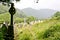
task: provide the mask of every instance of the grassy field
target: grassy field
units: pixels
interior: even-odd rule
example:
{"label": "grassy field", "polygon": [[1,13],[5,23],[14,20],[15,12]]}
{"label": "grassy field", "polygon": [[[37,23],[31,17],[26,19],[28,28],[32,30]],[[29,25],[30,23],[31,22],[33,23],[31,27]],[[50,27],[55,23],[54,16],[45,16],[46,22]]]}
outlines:
{"label": "grassy field", "polygon": [[60,40],[60,35],[59,37],[60,33],[60,21],[58,20],[46,20],[42,23],[38,23],[31,26],[32,25],[28,25],[25,27],[20,28],[18,27],[14,27],[16,28],[15,31],[15,40]]}
{"label": "grassy field", "polygon": [[[43,20],[45,21],[41,23],[37,23],[32,25],[28,24],[24,26],[19,27],[19,26],[18,22],[15,26],[14,24],[14,36],[15,38],[13,39],[18,40],[60,40],[60,20],[56,20],[53,19],[49,20]],[[1,32],[1,28],[0,30],[0,40],[3,40],[3,33]]]}

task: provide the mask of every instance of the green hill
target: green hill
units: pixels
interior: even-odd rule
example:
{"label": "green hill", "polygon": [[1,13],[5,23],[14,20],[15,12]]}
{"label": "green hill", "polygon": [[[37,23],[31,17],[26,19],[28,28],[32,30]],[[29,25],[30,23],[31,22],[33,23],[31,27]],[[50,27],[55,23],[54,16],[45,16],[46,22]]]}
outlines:
{"label": "green hill", "polygon": [[[5,14],[0,14],[0,23],[5,22],[3,21],[10,22],[10,14],[8,13],[3,13]],[[23,18],[18,17],[14,15],[14,21],[17,22],[23,22]]]}
{"label": "green hill", "polygon": [[8,12],[8,9],[10,9],[6,6],[0,4],[0,14]]}
{"label": "green hill", "polygon": [[[5,21],[10,22],[10,15],[8,11],[9,11],[9,7],[2,5],[0,5],[0,23],[1,23]],[[23,18],[27,16],[23,13],[25,12],[20,11],[22,10],[16,9],[16,12],[14,16],[14,21],[17,22],[15,21],[19,22],[23,22]]]}
{"label": "green hill", "polygon": [[[60,12],[56,12],[51,19],[44,20],[42,23],[36,23],[37,24],[29,25],[28,23],[27,25],[23,26],[21,28],[17,26],[15,27],[16,28],[16,31],[15,30],[16,34],[15,34],[15,40],[60,40]],[[3,13],[0,14],[0,23],[4,22],[4,21],[7,21],[8,22],[10,21],[10,14],[7,12],[3,14]],[[20,15],[18,16],[18,14],[16,14],[14,15],[14,20],[15,22],[22,22],[24,17],[20,17]],[[0,27],[0,40],[3,40],[3,34]],[[33,17],[31,18],[30,16],[28,20],[31,21],[31,20],[35,20],[35,18]],[[20,13],[20,12],[19,12]],[[30,20],[29,19],[30,19]]]}
{"label": "green hill", "polygon": [[[17,30],[17,34],[15,34],[15,40],[60,40],[60,19],[57,20],[57,19],[59,16],[60,15],[57,15],[57,17],[56,19],[54,15],[54,17],[50,19],[44,20],[44,22],[40,23],[33,24],[31,27],[31,25],[24,27],[21,28],[17,27],[16,26]],[[56,12],[55,14],[56,16],[56,14],[60,14],[60,12]]]}

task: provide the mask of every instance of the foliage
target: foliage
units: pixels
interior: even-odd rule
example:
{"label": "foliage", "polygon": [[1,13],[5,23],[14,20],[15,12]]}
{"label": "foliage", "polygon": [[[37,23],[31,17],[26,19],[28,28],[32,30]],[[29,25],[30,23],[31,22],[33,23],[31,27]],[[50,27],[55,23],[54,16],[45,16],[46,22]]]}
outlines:
{"label": "foliage", "polygon": [[17,32],[18,31],[17,33],[19,33],[14,35],[18,35],[16,39],[14,40],[28,40],[26,39],[31,40],[59,40],[60,39],[58,35],[60,35],[59,32],[60,34],[60,28],[59,30],[60,26],[59,24],[60,24],[59,20],[50,20],[46,21],[42,23],[38,23],[31,26],[21,27],[23,28],[16,27],[18,28]]}
{"label": "foliage", "polygon": [[60,12],[56,12],[54,15],[54,17],[56,17],[60,16]]}
{"label": "foliage", "polygon": [[24,21],[24,19],[22,18],[17,17],[13,20],[17,23],[25,22]]}
{"label": "foliage", "polygon": [[[5,22],[3,21],[10,22],[10,15],[8,11],[9,9],[9,7],[2,5],[0,5],[0,23],[1,23]],[[23,22],[23,18],[27,16],[20,10],[16,9],[16,12],[14,16],[14,21],[17,22]],[[1,11],[1,9],[2,9],[2,10]]]}
{"label": "foliage", "polygon": [[10,20],[10,15],[7,13],[3,13],[5,14],[0,14],[0,23],[5,22],[3,21],[9,22]]}
{"label": "foliage", "polygon": [[8,12],[8,9],[10,8],[6,7],[8,6],[0,5],[0,14]]}
{"label": "foliage", "polygon": [[27,17],[27,23],[32,22],[30,21],[35,21],[37,19],[35,17],[31,16],[29,17]]}
{"label": "foliage", "polygon": [[0,40],[5,40],[3,38],[3,34],[0,30]]}
{"label": "foliage", "polygon": [[[5,21],[6,22],[10,22],[10,14],[8,13],[3,13],[5,14],[0,14],[0,23],[3,23]],[[25,20],[22,18],[20,18],[16,16],[14,16],[14,22],[19,23],[19,22],[23,22]]]}
{"label": "foliage", "polygon": [[[6,4],[9,8],[11,2],[14,1],[14,0],[4,0],[0,0],[0,3],[1,1],[3,5],[6,6]],[[15,0],[15,1],[17,2],[21,0]]]}
{"label": "foliage", "polygon": [[[0,0],[0,2],[10,2],[12,0]],[[19,1],[21,0],[17,0],[15,1]]]}
{"label": "foliage", "polygon": [[3,25],[1,29],[0,27],[0,40],[4,40],[5,35],[4,37],[5,34],[6,36],[7,29],[5,25]]}
{"label": "foliage", "polygon": [[60,12],[59,11],[55,13],[52,18],[55,19],[59,20],[60,18]]}
{"label": "foliage", "polygon": [[[15,40],[60,40],[60,20],[45,20],[45,21],[41,23],[37,23],[32,25],[27,24],[27,26],[25,26],[21,28],[19,28],[18,26],[15,28],[18,28],[17,32],[18,31],[16,35],[15,33],[16,37]],[[7,12],[3,14],[0,14],[0,23],[4,22],[5,21],[10,22],[10,16],[8,12]],[[3,35],[6,30],[4,26],[3,28],[0,28],[0,40],[3,40]],[[14,16],[14,21],[17,22],[23,22],[25,20],[22,18],[20,18],[16,16]],[[59,19],[60,17],[60,12],[57,12],[52,19]],[[36,18],[32,16],[31,17],[27,17],[27,22],[30,22],[35,20]],[[15,31],[15,32],[16,32],[17,31]]]}
{"label": "foliage", "polygon": [[55,40],[60,40],[60,35],[59,37],[60,33],[60,26],[58,22],[57,24],[56,24],[52,26],[48,29],[46,30],[43,36],[43,38],[49,39],[52,40],[50,39]]}

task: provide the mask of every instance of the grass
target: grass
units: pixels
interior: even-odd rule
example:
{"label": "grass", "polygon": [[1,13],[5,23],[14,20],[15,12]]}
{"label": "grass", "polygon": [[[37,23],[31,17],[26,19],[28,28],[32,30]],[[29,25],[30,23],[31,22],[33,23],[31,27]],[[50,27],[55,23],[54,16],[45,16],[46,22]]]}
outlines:
{"label": "grass", "polygon": [[[30,25],[25,27],[19,28],[17,26],[17,30],[18,32],[17,33],[19,34],[15,34],[16,37],[15,40],[60,40],[59,36],[60,38],[60,36],[57,35],[60,35],[59,32],[60,34],[60,21],[58,20],[48,20],[42,23],[38,23],[31,26]],[[16,36],[16,35],[17,35],[18,36]]]}
{"label": "grass", "polygon": [[[27,24],[26,26],[22,26],[22,27],[17,26],[16,27],[17,23],[14,28],[14,32],[15,36],[14,34],[15,38],[13,39],[18,40],[60,40],[60,20],[45,20],[45,21],[41,23],[37,23],[32,25]],[[0,40],[3,40],[3,35],[0,29]],[[18,23],[18,25],[19,25],[19,24]]]}
{"label": "grass", "polygon": [[[43,20],[45,21],[41,23],[37,23],[32,25],[27,24],[26,26],[19,27],[19,26],[18,22],[15,26],[14,24],[14,35],[15,33],[14,37],[16,37],[13,39],[18,40],[60,40],[60,20]],[[0,29],[0,40],[3,40],[3,35]],[[17,25],[17,26],[16,27],[16,25]]]}

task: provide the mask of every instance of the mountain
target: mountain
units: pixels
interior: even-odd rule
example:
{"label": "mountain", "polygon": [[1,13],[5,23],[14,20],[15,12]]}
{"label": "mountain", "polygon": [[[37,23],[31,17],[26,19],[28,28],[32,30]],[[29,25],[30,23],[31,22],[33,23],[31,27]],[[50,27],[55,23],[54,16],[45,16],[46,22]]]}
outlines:
{"label": "mountain", "polygon": [[42,9],[38,10],[30,8],[29,8],[22,9],[23,13],[24,11],[27,16],[33,16],[39,19],[46,19],[51,17],[56,11],[57,10],[47,9]]}
{"label": "mountain", "polygon": [[25,13],[22,11],[18,9],[16,9],[16,13],[15,16],[22,18],[26,17]]}
{"label": "mountain", "polygon": [[5,6],[0,4],[0,14],[8,12],[9,8],[10,7]]}

